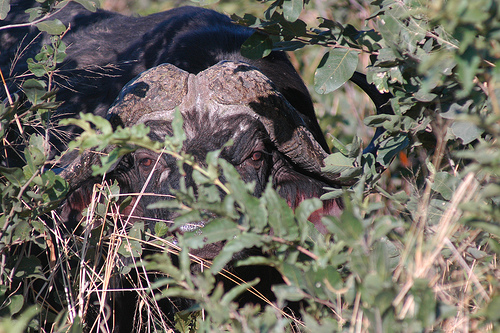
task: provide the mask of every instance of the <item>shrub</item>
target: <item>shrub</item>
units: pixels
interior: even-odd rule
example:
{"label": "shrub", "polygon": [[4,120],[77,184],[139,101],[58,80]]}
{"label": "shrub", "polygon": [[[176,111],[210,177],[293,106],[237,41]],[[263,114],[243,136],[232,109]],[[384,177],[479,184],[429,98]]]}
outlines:
{"label": "shrub", "polygon": [[[271,49],[300,50],[296,61],[301,68],[311,71],[308,57],[324,52],[314,75],[314,88],[318,104],[328,105],[332,101],[331,92],[339,88],[359,65],[359,59],[368,60],[367,77],[381,91],[391,92],[394,115],[365,116],[365,125],[383,129],[378,154],[363,154],[354,131],[348,126],[332,140],[334,151],[326,168],[337,168],[355,184],[325,197],[343,196],[346,206],[343,216],[323,218],[330,235],[320,235],[307,220],[309,214],[320,206],[318,198],[305,201],[293,212],[270,187],[261,198],[252,197],[252,184],[242,183],[234,169],[214,152],[207,157],[207,168],[194,167],[200,195],[196,198],[189,188],[181,187],[174,200],[157,204],[182,213],[173,226],[205,219],[210,220],[202,235],[188,233],[174,240],[165,236],[168,224],[159,221],[153,231],[138,222],[129,230],[118,229],[112,207],[118,204],[119,188],[114,184],[105,184],[95,192],[107,199],[87,209],[87,219],[81,234],[69,234],[62,225],[50,223],[58,218],[53,210],[68,191],[65,181],[47,168],[46,131],[30,132],[26,128],[51,128],[50,113],[57,107],[50,81],[51,73],[64,56],[64,44],[59,37],[66,30],[56,22],[41,21],[37,27],[54,35],[50,43],[29,64],[33,77],[22,86],[30,105],[21,104],[18,95],[11,95],[0,107],[3,149],[8,149],[7,132],[17,130],[26,148],[24,166],[1,169],[0,268],[0,331],[45,330],[81,330],[85,324],[86,302],[92,290],[104,300],[112,274],[125,275],[132,270],[153,272],[158,276],[151,281],[145,273],[139,281],[140,302],[150,321],[138,323],[153,330],[169,330],[155,302],[163,297],[182,297],[194,300],[197,306],[176,315],[177,331],[364,331],[391,332],[434,331],[494,331],[500,323],[499,271],[496,259],[500,250],[500,184],[499,117],[500,75],[499,6],[494,0],[462,1],[373,1],[367,29],[330,18],[310,19],[309,13],[327,13],[300,0],[273,1],[259,19],[251,14],[233,19],[261,31],[248,40],[242,52],[251,57],[265,56]],[[138,127],[113,133],[105,120],[84,115],[75,122],[87,130],[73,145],[84,148],[113,143],[120,147],[145,146],[177,156],[182,162],[195,163],[178,150],[183,137],[179,121],[174,137],[161,144],[147,141],[147,129]],[[234,301],[244,289],[256,293],[255,283],[223,269],[235,252],[259,246],[268,256],[252,256],[237,262],[237,266],[262,264],[277,268],[287,284],[275,286],[276,304],[238,308]],[[227,243],[213,262],[205,262],[187,251],[218,240]],[[302,301],[301,319],[291,317],[279,308],[287,301]],[[216,273],[237,281],[237,286],[225,293],[216,282]],[[43,2],[43,11],[32,15],[32,21],[56,8],[56,2]],[[117,253],[132,260],[130,266],[115,266]],[[356,124],[355,115],[339,113],[335,119]],[[145,247],[166,249],[143,260]],[[0,19],[8,12],[8,2],[0,3]],[[334,120],[325,106],[323,122]],[[199,273],[191,271],[192,261],[200,265]],[[178,265],[173,265],[170,253],[178,254]],[[221,187],[227,194],[222,200],[218,194]],[[349,92],[341,92],[339,96],[350,97]],[[220,183],[221,174],[228,183]],[[339,18],[350,12],[340,11]],[[92,3],[80,1],[93,8]]]}

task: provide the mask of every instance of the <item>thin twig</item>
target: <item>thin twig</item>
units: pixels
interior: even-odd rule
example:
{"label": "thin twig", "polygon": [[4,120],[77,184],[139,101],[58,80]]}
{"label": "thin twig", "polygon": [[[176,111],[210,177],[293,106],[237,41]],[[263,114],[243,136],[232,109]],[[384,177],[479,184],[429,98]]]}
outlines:
{"label": "thin twig", "polygon": [[29,27],[37,24],[57,14],[69,4],[69,2],[68,1],[65,5],[55,11],[40,18],[31,22],[16,24],[7,25],[0,27],[0,31],[8,29],[24,27]]}

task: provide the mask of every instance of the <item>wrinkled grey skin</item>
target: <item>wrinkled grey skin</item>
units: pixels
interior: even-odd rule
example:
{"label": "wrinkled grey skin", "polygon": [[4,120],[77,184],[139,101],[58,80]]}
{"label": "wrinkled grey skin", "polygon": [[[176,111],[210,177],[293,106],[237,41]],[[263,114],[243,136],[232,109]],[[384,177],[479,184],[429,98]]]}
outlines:
{"label": "wrinkled grey skin", "polygon": [[[184,130],[187,138],[182,149],[192,155],[200,162],[204,162],[207,152],[223,148],[221,156],[235,166],[244,181],[256,183],[254,195],[259,196],[265,188],[270,176],[274,186],[293,209],[305,198],[318,197],[323,193],[323,186],[336,186],[334,175],[320,173],[323,161],[327,154],[315,140],[297,112],[277,90],[273,83],[257,69],[243,62],[223,61],[195,75],[187,73],[170,64],[161,65],[145,72],[125,86],[107,115],[114,126],[130,126],[142,123],[151,128],[150,137],[154,140],[161,141],[172,132],[171,124],[175,110],[180,109],[184,122]],[[183,173],[179,171],[175,159],[169,155],[160,155],[145,149],[140,149],[126,156],[109,171],[107,178],[118,181],[122,190],[139,193],[144,189],[148,193],[170,194],[171,189],[177,189]],[[90,190],[93,184],[101,179],[92,179],[90,165],[99,163],[100,155],[88,151],[75,160],[62,174],[69,182],[73,190],[64,206],[62,215],[64,219],[78,218],[78,213],[82,208],[82,198],[91,196],[80,193]],[[166,209],[148,209],[147,205],[164,197],[144,196],[135,207],[134,215],[170,221],[175,217]],[[325,231],[320,221],[322,214],[339,214],[341,209],[340,201],[325,201],[323,211],[318,212],[316,220],[312,221],[320,231]],[[233,146],[222,148],[230,138],[234,141]],[[195,186],[188,175],[186,179],[187,185]],[[210,252],[203,257],[211,257],[217,254]]]}

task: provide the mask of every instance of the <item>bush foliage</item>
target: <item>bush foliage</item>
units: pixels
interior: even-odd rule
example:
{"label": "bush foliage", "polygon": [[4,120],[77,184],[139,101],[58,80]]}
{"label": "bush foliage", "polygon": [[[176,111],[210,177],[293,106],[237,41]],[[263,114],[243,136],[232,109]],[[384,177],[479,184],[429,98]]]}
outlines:
{"label": "bush foliage", "polygon": [[[321,123],[339,121],[344,132],[324,126],[332,138],[333,152],[324,171],[335,170],[354,182],[352,186],[326,193],[325,198],[343,196],[346,211],[339,217],[324,217],[323,222],[331,234],[322,235],[306,220],[321,204],[320,199],[306,200],[293,212],[271,187],[259,198],[252,196],[253,184],[243,183],[234,168],[213,152],[207,158],[207,168],[202,168],[180,150],[183,138],[181,119],[176,119],[174,136],[161,143],[149,141],[145,126],[113,131],[105,120],[88,114],[69,121],[82,127],[85,132],[70,147],[102,149],[110,144],[117,146],[93,172],[101,175],[117,156],[140,146],[177,157],[180,163],[192,164],[199,195],[182,185],[175,198],[155,205],[182,213],[175,221],[158,222],[151,231],[140,221],[127,230],[119,227],[119,216],[112,213],[119,204],[120,190],[116,184],[103,184],[95,189],[95,195],[105,198],[88,207],[78,235],[58,223],[55,209],[69,188],[64,180],[49,168],[46,130],[59,126],[50,122],[50,115],[58,106],[50,79],[65,54],[63,23],[44,18],[67,2],[49,0],[31,11],[30,22],[53,36],[50,43],[28,64],[32,75],[21,86],[30,103],[23,103],[20,95],[7,93],[8,98],[0,105],[2,150],[9,145],[5,134],[14,127],[25,141],[25,163],[16,167],[0,167],[2,196],[0,222],[0,333],[43,330],[80,332],[86,325],[87,300],[92,290],[105,299],[111,276],[137,270],[142,273],[137,289],[148,321],[137,323],[144,329],[169,331],[155,301],[165,297],[183,297],[196,301],[197,306],[177,315],[175,329],[182,332],[203,331],[314,331],[401,332],[444,331],[474,332],[496,331],[500,326],[500,272],[497,261],[500,250],[500,4],[494,0],[458,0],[418,1],[328,2],[323,6],[300,0],[280,0],[265,3],[265,13],[232,15],[236,22],[258,29],[241,50],[248,57],[263,57],[273,49],[293,51],[292,58],[308,78],[313,70],[316,103],[323,115]],[[234,301],[243,290],[259,293],[244,276],[234,276],[224,268],[236,252],[254,247],[262,248],[267,257],[249,257],[235,263],[240,266],[261,264],[274,266],[287,283],[273,287],[278,302],[239,308]],[[330,113],[333,95],[352,100],[348,87],[338,91],[358,67],[381,92],[390,92],[394,114],[377,115]],[[377,140],[378,154],[362,153],[362,142],[348,124],[357,122],[356,117],[364,118],[364,125],[385,130]],[[187,251],[219,240],[227,243],[213,262],[202,261]],[[195,232],[175,238],[166,235],[169,228],[202,220],[208,222],[201,235]],[[303,301],[300,320],[281,310],[286,301]],[[238,282],[235,288],[224,292],[213,277],[218,274]],[[4,19],[9,10],[9,1],[0,1],[0,19]],[[118,254],[131,259],[132,266],[116,265]],[[156,255],[143,257],[144,247],[160,249]],[[89,0],[79,0],[88,10],[95,10],[97,4]],[[362,22],[349,16],[355,11],[367,13]],[[159,277],[150,281],[144,271],[156,272]],[[178,254],[179,264],[174,265],[170,254]],[[325,9],[329,6],[337,10],[337,15]],[[201,267],[193,273],[193,262]]]}

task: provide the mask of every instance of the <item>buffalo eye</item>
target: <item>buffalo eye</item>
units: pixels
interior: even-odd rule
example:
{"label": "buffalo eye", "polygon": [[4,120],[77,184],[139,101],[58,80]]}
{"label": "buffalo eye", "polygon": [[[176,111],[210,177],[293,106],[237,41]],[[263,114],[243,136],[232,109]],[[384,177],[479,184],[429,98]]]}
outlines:
{"label": "buffalo eye", "polygon": [[139,164],[143,167],[144,167],[148,168],[152,166],[154,162],[153,159],[149,158],[142,158],[144,159],[140,160]]}
{"label": "buffalo eye", "polygon": [[256,162],[261,161],[263,157],[262,152],[254,152],[251,157],[252,161]]}
{"label": "buffalo eye", "polygon": [[136,156],[136,160],[137,166],[139,169],[141,173],[148,174],[152,171],[156,164],[157,158],[148,154],[139,154],[137,155]]}
{"label": "buffalo eye", "polygon": [[255,151],[247,158],[246,163],[250,165],[254,168],[256,169],[260,169],[262,167],[264,159],[264,153],[260,151]]}

